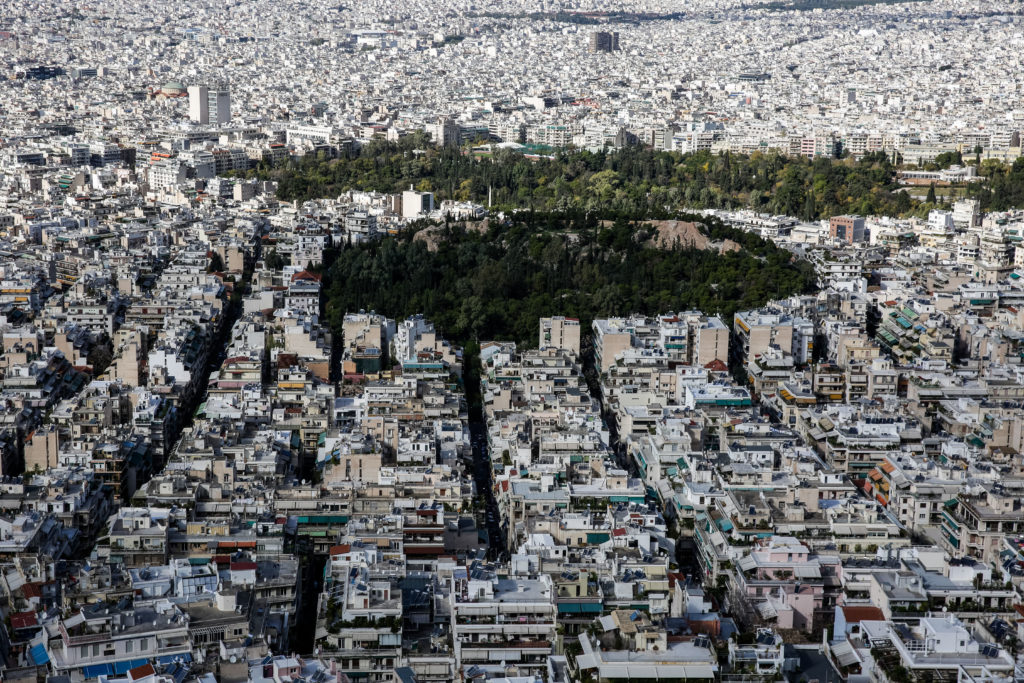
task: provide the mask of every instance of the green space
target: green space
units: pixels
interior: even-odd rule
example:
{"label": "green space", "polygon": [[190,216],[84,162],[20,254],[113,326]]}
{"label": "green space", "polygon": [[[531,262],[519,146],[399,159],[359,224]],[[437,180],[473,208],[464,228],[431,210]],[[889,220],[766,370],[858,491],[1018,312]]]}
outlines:
{"label": "green space", "polygon": [[309,156],[278,168],[255,168],[250,175],[279,181],[278,197],[286,201],[336,196],[349,189],[397,192],[413,187],[434,192],[437,198],[488,202],[489,191],[495,209],[532,208],[539,211],[588,210],[634,218],[664,218],[692,208],[753,208],[760,211],[797,216],[809,220],[847,213],[894,215],[925,214],[932,207],[912,199],[895,180],[896,169],[885,154],[868,155],[859,160],[789,157],[772,152],[749,155],[663,152],[632,145],[615,151],[554,150],[548,155],[525,155],[508,148],[480,158],[463,148],[432,146],[425,136],[417,133],[397,142],[375,141],[336,160]]}
{"label": "green space", "polygon": [[814,290],[815,277],[812,266],[758,236],[728,227],[715,219],[704,221],[701,230],[715,243],[732,239],[740,248],[722,253],[716,248],[704,250],[674,244],[669,248],[660,248],[653,243],[655,228],[643,221],[598,221],[598,215],[577,210],[556,213],[520,212],[506,222],[494,221],[484,230],[457,224],[414,227],[393,238],[342,248],[326,273],[327,314],[332,328],[339,332],[345,311],[374,310],[399,319],[420,312],[435,323],[445,337],[460,344],[474,340],[509,339],[535,347],[539,317],[561,314],[579,319],[586,330],[593,317],[697,309],[730,319],[734,311],[762,305],[771,299]]}
{"label": "green space", "polygon": [[1001,211],[1024,207],[1024,157],[1020,157],[1012,165],[1006,165],[994,160],[981,161],[979,173],[982,179],[968,186],[968,195],[979,199],[982,210]]}
{"label": "green space", "polygon": [[352,188],[392,193],[410,188],[434,192],[437,199],[465,200],[486,204],[489,196],[496,211],[529,208],[539,211],[587,210],[632,219],[670,217],[681,211],[706,208],[731,209],[745,208],[815,220],[848,213],[924,218],[933,208],[946,208],[958,197],[979,198],[983,211],[1024,207],[1024,159],[1010,165],[949,152],[930,164],[902,167],[908,169],[939,169],[961,161],[978,164],[979,179],[953,192],[936,187],[936,194],[921,200],[921,188],[900,186],[896,178],[898,168],[885,153],[869,154],[857,160],[791,157],[772,152],[744,154],[681,153],[658,151],[634,145],[613,151],[554,149],[542,154],[526,154],[510,149],[496,149],[493,154],[474,155],[468,147],[435,147],[422,132],[396,142],[374,141],[337,159],[308,156],[275,168],[263,166],[248,172],[249,176],[279,181],[278,197],[287,201],[336,196]]}

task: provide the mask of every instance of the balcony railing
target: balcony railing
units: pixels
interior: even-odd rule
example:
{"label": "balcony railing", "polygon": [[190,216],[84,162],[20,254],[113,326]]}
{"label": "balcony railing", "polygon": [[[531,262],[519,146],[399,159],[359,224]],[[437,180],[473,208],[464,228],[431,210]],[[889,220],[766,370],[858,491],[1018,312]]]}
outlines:
{"label": "balcony railing", "polygon": [[504,640],[492,642],[461,642],[460,645],[465,648],[499,649],[503,650],[514,649],[538,649],[551,650],[551,643],[548,641],[513,641]]}

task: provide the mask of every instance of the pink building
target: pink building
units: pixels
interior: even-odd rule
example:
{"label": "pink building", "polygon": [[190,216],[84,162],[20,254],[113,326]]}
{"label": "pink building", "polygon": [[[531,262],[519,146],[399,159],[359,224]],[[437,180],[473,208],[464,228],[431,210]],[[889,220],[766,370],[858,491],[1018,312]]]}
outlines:
{"label": "pink building", "polygon": [[794,537],[784,536],[761,538],[748,555],[739,560],[737,576],[741,593],[747,596],[752,606],[767,620],[774,620],[779,628],[811,630],[819,624],[831,621],[836,600],[840,592],[842,566],[838,556],[829,556],[811,552],[809,548]]}

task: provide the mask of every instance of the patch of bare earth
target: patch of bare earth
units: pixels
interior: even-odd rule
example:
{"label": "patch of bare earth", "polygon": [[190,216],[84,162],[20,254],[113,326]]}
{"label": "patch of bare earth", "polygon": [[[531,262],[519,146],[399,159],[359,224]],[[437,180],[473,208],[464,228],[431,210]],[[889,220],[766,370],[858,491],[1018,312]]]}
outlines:
{"label": "patch of bare earth", "polygon": [[[443,238],[445,226],[432,226],[418,231],[413,237],[413,241],[420,241],[426,244],[428,251],[433,252],[437,250],[440,243]],[[489,220],[485,219],[480,221],[474,221],[466,222],[465,226],[468,231],[479,232],[486,232],[489,226]]]}
{"label": "patch of bare earth", "polygon": [[732,252],[739,251],[743,248],[739,244],[731,240],[727,239],[723,241],[719,247],[719,253]]}
{"label": "patch of bare earth", "polygon": [[741,251],[741,246],[737,243],[728,239],[718,243],[711,242],[706,235],[702,233],[698,224],[692,222],[673,220],[648,221],[658,231],[652,241],[656,247],[667,249],[677,244],[682,247],[690,247],[703,250],[716,249],[721,253],[736,251]]}
{"label": "patch of bare earth", "polygon": [[690,247],[700,249],[707,249],[709,244],[708,238],[702,233],[696,223],[686,221],[670,220],[657,220],[648,222],[658,231],[652,241],[657,247],[666,249],[671,248],[677,244],[682,247]]}

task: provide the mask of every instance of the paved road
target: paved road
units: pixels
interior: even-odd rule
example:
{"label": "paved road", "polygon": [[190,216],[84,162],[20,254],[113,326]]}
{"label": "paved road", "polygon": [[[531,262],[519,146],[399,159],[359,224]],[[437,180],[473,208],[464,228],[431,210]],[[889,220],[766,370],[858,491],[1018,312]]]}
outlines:
{"label": "paved road", "polygon": [[486,501],[485,524],[490,542],[492,554],[503,554],[505,546],[504,535],[501,529],[499,511],[493,493],[493,481],[490,458],[487,450],[486,431],[483,424],[479,422],[470,422],[470,430],[473,447],[473,472],[478,494],[484,494]]}

